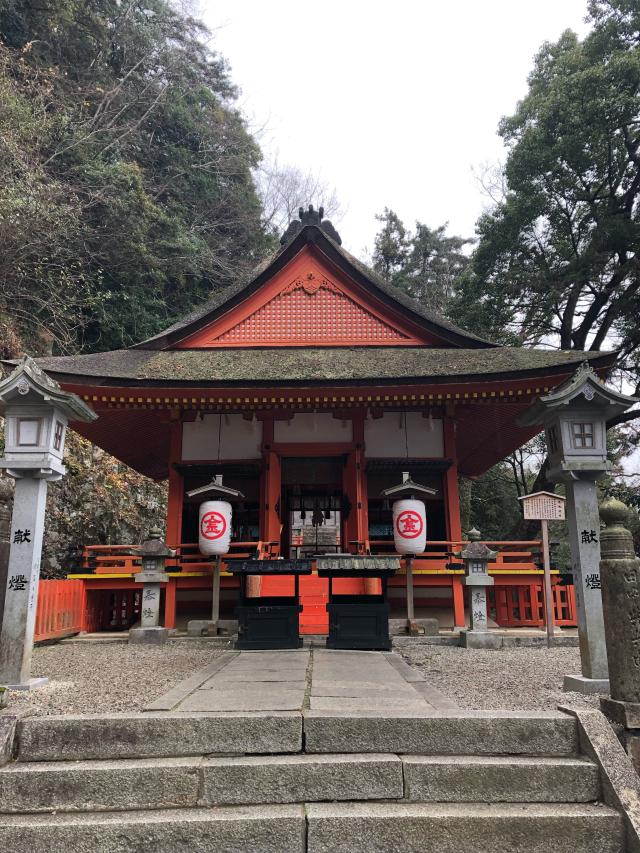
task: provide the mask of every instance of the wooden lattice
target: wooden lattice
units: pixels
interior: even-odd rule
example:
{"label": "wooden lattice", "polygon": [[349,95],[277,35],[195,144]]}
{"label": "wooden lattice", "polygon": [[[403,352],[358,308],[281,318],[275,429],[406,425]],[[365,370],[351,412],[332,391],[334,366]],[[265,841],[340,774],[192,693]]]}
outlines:
{"label": "wooden lattice", "polygon": [[408,340],[406,336],[361,306],[326,279],[311,281],[297,279],[278,295],[237,324],[211,341],[217,344],[245,344],[260,341],[266,343],[321,344],[350,343],[356,341],[360,343],[381,344]]}

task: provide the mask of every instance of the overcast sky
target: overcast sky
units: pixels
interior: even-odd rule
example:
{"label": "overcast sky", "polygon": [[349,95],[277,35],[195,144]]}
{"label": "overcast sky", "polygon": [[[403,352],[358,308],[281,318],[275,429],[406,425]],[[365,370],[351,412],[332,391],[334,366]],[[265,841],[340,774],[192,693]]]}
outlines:
{"label": "overcast sky", "polygon": [[344,246],[361,257],[371,251],[377,227],[374,215],[389,206],[410,226],[417,218],[433,228],[448,220],[451,231],[471,237],[476,219],[487,203],[474,175],[482,172],[483,164],[499,162],[505,156],[496,129],[501,115],[510,114],[525,91],[534,53],[545,40],[555,40],[566,27],[585,34],[586,0],[460,0],[456,2],[353,0],[296,0],[195,0],[200,14],[215,32],[214,45],[230,62],[233,81],[242,89],[240,104],[254,132],[259,130],[262,150],[279,153],[280,161],[319,173],[335,189],[345,211],[339,226]]}

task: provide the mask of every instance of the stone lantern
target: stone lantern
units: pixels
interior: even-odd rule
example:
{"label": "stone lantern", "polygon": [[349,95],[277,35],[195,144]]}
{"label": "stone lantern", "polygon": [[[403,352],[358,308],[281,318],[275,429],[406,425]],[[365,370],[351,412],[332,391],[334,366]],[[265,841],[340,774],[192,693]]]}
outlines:
{"label": "stone lantern", "polygon": [[65,472],[63,457],[68,421],[94,421],[98,415],[77,396],[63,391],[58,384],[37,367],[33,360],[27,357],[0,384],[0,413],[5,417],[5,455],[0,465],[16,481],[10,535],[10,549],[0,647],[0,683],[15,689],[30,689],[43,683],[47,679],[32,679],[30,674],[46,502],[47,483],[61,478]]}
{"label": "stone lantern", "polygon": [[481,541],[481,533],[475,528],[468,532],[469,544],[463,549],[453,554],[463,560],[465,572],[463,584],[469,588],[470,630],[461,630],[461,638],[462,644],[465,648],[498,649],[502,644],[502,638],[488,630],[487,609],[487,587],[494,585],[494,579],[490,576],[488,571],[489,563],[498,554]]}
{"label": "stone lantern", "polygon": [[167,641],[169,633],[168,629],[159,625],[161,589],[161,584],[168,582],[169,578],[165,571],[166,558],[176,556],[176,551],[168,547],[163,541],[160,529],[154,529],[149,532],[149,537],[137,550],[141,557],[142,570],[135,576],[135,582],[143,584],[141,608],[141,624],[139,628],[134,628],[129,631],[129,642],[136,644],[160,644]]}
{"label": "stone lantern", "polygon": [[600,573],[600,522],[598,510],[596,481],[607,473],[611,466],[607,459],[606,432],[607,421],[626,410],[636,399],[615,391],[604,384],[585,362],[569,380],[537,401],[518,421],[525,426],[544,425],[549,459],[548,479],[552,482],[563,483],[566,490],[566,514],[569,533],[580,642],[582,676],[565,676],[564,690],[587,692],[608,692],[608,671],[602,608]]}

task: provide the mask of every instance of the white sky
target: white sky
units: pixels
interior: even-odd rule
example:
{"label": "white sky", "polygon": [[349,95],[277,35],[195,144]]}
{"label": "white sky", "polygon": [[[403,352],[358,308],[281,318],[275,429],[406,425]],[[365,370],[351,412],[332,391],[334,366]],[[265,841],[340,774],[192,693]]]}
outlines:
{"label": "white sky", "polygon": [[585,34],[586,0],[460,0],[456,2],[397,0],[393,3],[376,0],[317,0],[313,2],[286,0],[195,0],[196,9],[215,32],[214,47],[230,61],[232,79],[242,90],[240,105],[266,152],[279,152],[279,161],[318,173],[335,189],[346,212],[338,225],[345,247],[361,257],[371,251],[377,226],[374,216],[389,205],[411,227],[417,218],[433,228],[449,220],[450,231],[472,237],[475,220],[487,203],[475,176],[484,164],[503,160],[503,147],[496,131],[500,117],[511,112],[526,90],[526,81],[536,51],[544,40],[555,40],[566,27]]}

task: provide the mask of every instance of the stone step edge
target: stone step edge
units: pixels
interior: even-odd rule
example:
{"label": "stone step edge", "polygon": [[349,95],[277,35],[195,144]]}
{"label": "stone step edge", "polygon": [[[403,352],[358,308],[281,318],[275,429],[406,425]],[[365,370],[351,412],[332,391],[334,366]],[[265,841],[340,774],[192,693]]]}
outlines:
{"label": "stone step edge", "polygon": [[227,762],[231,765],[242,762],[246,759],[270,765],[285,763],[287,759],[300,759],[301,763],[331,763],[331,759],[350,759],[353,763],[385,760],[418,761],[438,765],[451,763],[488,764],[556,765],[561,766],[596,766],[588,756],[579,753],[568,755],[541,755],[537,753],[504,754],[500,753],[474,754],[446,753],[431,754],[392,752],[385,752],[285,753],[272,754],[254,753],[232,754],[207,754],[184,756],[168,756],[146,757],[48,761],[12,761],[0,769],[0,780],[4,774],[39,773],[64,773],[72,770],[93,769],[115,770],[153,768],[191,767],[196,768],[208,762],[218,765]]}
{"label": "stone step edge", "polygon": [[[21,761],[85,760],[113,756],[119,758],[199,755],[203,751],[209,754],[241,754],[375,752],[383,751],[431,754],[462,754],[466,752],[513,754],[575,754],[578,750],[576,721],[566,714],[547,712],[473,712],[401,713],[351,712],[347,714],[308,712],[233,712],[216,714],[140,713],[136,714],[27,717],[10,725],[6,716],[0,732],[0,765],[14,755]],[[495,743],[504,742],[505,749],[495,749]]]}
{"label": "stone step edge", "polygon": [[[360,753],[283,756],[255,756],[112,760],[105,761],[16,763],[0,770],[0,814],[66,813],[182,809],[200,806],[254,805],[272,802],[287,803],[344,801],[437,802],[473,802],[481,799],[487,802],[595,802],[601,796],[598,767],[583,757],[426,756]],[[79,799],[67,796],[66,790],[83,794]]]}
{"label": "stone step edge", "polygon": [[47,827],[63,824],[72,825],[117,823],[121,825],[128,822],[134,824],[165,823],[183,820],[188,823],[200,817],[212,822],[239,818],[254,819],[270,815],[274,817],[297,815],[309,819],[320,814],[327,814],[332,811],[338,816],[351,817],[374,817],[378,814],[401,817],[415,815],[424,815],[434,818],[454,815],[466,818],[485,817],[501,814],[507,817],[558,815],[567,818],[578,818],[584,816],[621,817],[618,811],[600,802],[592,803],[490,803],[482,802],[446,803],[349,801],[345,802],[315,803],[311,802],[288,804],[235,805],[212,807],[196,807],[183,809],[82,812],[4,815],[0,815],[0,828],[29,825]]}

